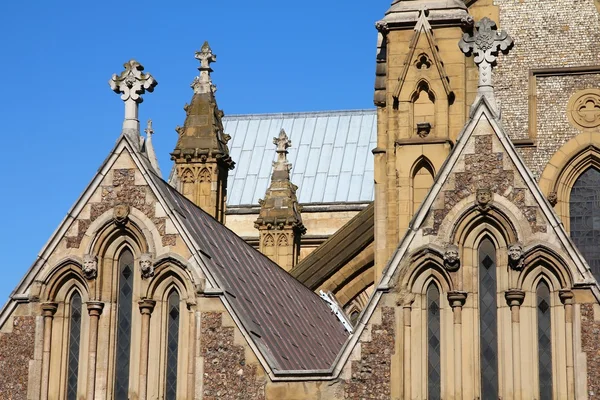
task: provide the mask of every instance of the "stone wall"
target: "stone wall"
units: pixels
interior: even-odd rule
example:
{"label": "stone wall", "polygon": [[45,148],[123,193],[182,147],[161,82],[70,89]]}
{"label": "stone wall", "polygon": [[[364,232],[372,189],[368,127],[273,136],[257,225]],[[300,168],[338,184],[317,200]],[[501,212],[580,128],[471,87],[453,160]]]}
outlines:
{"label": "stone wall", "polygon": [[600,322],[595,320],[594,315],[594,304],[581,304],[581,338],[582,350],[586,353],[587,375],[587,385],[588,395],[590,399],[596,399],[600,398],[600,350],[597,345],[600,334]]}
{"label": "stone wall", "polygon": [[500,26],[513,37],[515,44],[509,54],[500,56],[495,75],[496,92],[501,104],[504,127],[511,138],[528,138],[528,94],[530,69],[597,65],[600,52],[600,16],[593,0],[549,0],[545,1],[533,0],[495,0],[494,4],[500,7]]}
{"label": "stone wall", "polygon": [[391,395],[391,359],[395,346],[395,313],[393,308],[389,307],[382,307],[382,321],[380,325],[371,325],[371,341],[360,343],[361,349],[361,358],[351,362],[351,377],[345,386],[345,399],[353,399],[357,400],[368,399],[389,399]]}
{"label": "stone wall", "polygon": [[14,317],[13,328],[12,333],[0,333],[0,398],[15,400],[27,398],[27,392],[29,372],[29,362],[34,358],[35,317]]}
{"label": "stone wall", "polygon": [[222,327],[222,312],[204,312],[201,317],[201,354],[204,359],[203,388],[202,398],[206,400],[258,400],[265,399],[264,384],[257,379],[257,365],[247,365],[243,346],[234,344],[234,327]]}

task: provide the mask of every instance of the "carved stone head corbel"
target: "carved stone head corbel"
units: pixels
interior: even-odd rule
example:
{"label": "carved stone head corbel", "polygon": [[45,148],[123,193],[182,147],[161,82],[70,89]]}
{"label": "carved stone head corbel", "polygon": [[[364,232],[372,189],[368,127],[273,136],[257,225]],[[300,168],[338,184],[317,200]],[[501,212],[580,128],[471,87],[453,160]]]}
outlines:
{"label": "carved stone head corbel", "polygon": [[523,248],[521,244],[516,243],[508,247],[508,252],[509,264],[511,268],[518,271],[522,270],[524,265],[523,258]]}
{"label": "carved stone head corbel", "polygon": [[452,272],[457,271],[460,267],[460,259],[459,250],[458,246],[453,244],[448,244],[445,249],[443,258],[444,262],[444,266],[448,271]]}
{"label": "carved stone head corbel", "polygon": [[483,212],[487,212],[490,208],[493,198],[493,194],[490,189],[478,189],[476,195],[476,202],[479,209]]}
{"label": "carved stone head corbel", "polygon": [[141,274],[143,279],[148,279],[154,276],[154,265],[153,254],[149,253],[143,253],[140,257],[139,261]]}
{"label": "carved stone head corbel", "polygon": [[122,226],[126,224],[127,222],[130,211],[130,209],[129,205],[125,204],[118,204],[114,206],[113,211],[113,217],[114,221],[117,225]]}
{"label": "carved stone head corbel", "polygon": [[89,254],[85,254],[83,260],[83,265],[82,272],[85,278],[89,280],[92,280],[96,278],[98,269],[97,266],[97,257],[93,255]]}

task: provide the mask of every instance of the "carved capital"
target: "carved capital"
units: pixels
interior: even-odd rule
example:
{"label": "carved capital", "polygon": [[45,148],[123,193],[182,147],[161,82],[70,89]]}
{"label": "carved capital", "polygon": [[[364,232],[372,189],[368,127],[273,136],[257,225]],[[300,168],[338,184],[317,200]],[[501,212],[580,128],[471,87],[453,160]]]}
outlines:
{"label": "carved capital", "polygon": [[89,254],[85,254],[83,258],[83,265],[82,272],[85,278],[89,280],[94,280],[97,276],[98,269],[97,264],[97,257],[93,255]]}
{"label": "carved capital", "polygon": [[57,310],[58,306],[58,304],[54,302],[47,302],[41,304],[42,314],[45,317],[53,317]]}
{"label": "carved capital", "polygon": [[508,256],[509,264],[511,268],[517,271],[521,271],[524,266],[523,247],[520,243],[516,243],[509,246],[508,251]]}
{"label": "carved capital", "polygon": [[460,267],[460,258],[459,249],[457,245],[452,244],[448,244],[445,249],[443,257],[444,262],[444,266],[448,271],[453,272],[457,271]]}
{"label": "carved capital", "polygon": [[149,299],[143,299],[138,302],[139,307],[141,314],[151,314],[153,311],[155,307],[156,303],[156,301]]}
{"label": "carved capital", "polygon": [[461,291],[450,291],[447,295],[448,300],[450,305],[453,309],[459,307],[463,307],[466,301],[468,295],[467,292]]}
{"label": "carved capital", "polygon": [[104,303],[96,301],[90,301],[85,304],[87,304],[88,314],[91,316],[95,316],[97,317],[101,315],[104,307]]}
{"label": "carved capital", "polygon": [[510,289],[505,292],[505,298],[507,302],[507,304],[511,307],[516,306],[520,307],[521,306],[523,302],[525,297],[525,293],[523,290],[517,289]]}
{"label": "carved capital", "polygon": [[140,271],[143,279],[148,279],[154,276],[154,262],[153,258],[154,258],[153,254],[149,253],[143,253],[140,257],[139,263],[140,267]]}
{"label": "carved capital", "polygon": [[563,305],[569,305],[573,304],[574,300],[574,293],[569,289],[560,289],[559,292],[559,297]]}

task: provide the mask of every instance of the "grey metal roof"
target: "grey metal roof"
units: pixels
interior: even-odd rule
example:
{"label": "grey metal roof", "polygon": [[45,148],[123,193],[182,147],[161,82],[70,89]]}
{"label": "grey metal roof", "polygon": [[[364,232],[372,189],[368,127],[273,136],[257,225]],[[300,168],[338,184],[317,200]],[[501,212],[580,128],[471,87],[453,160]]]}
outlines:
{"label": "grey metal roof", "polygon": [[330,368],[349,335],[342,324],[322,299],[280,267],[182,195],[166,182],[151,172],[149,175],[172,210],[182,217],[181,222],[186,228],[199,248],[207,267],[217,279],[225,295],[248,332],[250,332],[267,360],[276,371],[288,371],[324,370]]}
{"label": "grey metal roof", "polygon": [[272,166],[276,154],[273,139],[279,132],[281,128],[285,129],[292,142],[288,158],[292,165],[291,181],[299,187],[298,193],[299,203],[364,202],[372,201],[374,196],[374,161],[371,150],[376,147],[376,109],[296,113],[234,115],[223,118],[225,132],[233,137],[229,144],[230,154],[237,167],[229,173],[227,206],[250,205],[258,205],[258,199],[264,197],[269,184]]}

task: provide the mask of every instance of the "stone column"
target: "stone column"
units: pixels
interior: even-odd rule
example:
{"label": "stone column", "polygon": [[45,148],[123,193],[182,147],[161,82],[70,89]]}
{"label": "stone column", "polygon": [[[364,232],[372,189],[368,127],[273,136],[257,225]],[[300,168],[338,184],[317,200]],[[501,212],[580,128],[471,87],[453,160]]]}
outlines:
{"label": "stone column", "polygon": [[454,335],[454,373],[455,399],[462,399],[462,310],[467,298],[467,293],[460,291],[450,291],[447,296],[448,300],[453,311]]}
{"label": "stone column", "polygon": [[411,393],[411,322],[412,300],[411,302],[403,306],[404,318],[404,358],[404,398],[408,399],[412,398]]}
{"label": "stone column", "polygon": [[189,302],[187,305],[189,312],[190,321],[189,322],[189,329],[188,358],[188,367],[187,390],[187,399],[195,399],[195,379],[194,375],[195,367],[196,345],[196,319],[195,304]]}
{"label": "stone column", "polygon": [[572,291],[567,289],[563,289],[559,291],[559,297],[564,306],[565,318],[566,357],[567,375],[567,399],[570,400],[575,399],[575,389],[574,366],[574,355],[573,332],[573,302],[574,295]]}
{"label": "stone column", "polygon": [[156,303],[155,300],[145,299],[138,302],[141,315],[142,315],[141,336],[140,362],[139,392],[139,400],[145,400],[147,396],[147,390],[149,349],[150,319],[151,315]]}
{"label": "stone column", "polygon": [[104,307],[104,303],[95,301],[86,302],[89,316],[89,339],[88,360],[87,383],[87,399],[94,399],[95,393],[96,368],[97,354],[98,328],[99,318]]}
{"label": "stone column", "polygon": [[44,318],[43,344],[42,365],[42,371],[41,382],[42,380],[40,399],[44,400],[48,399],[49,374],[50,370],[50,356],[52,333],[52,324],[54,315],[57,310],[57,303],[51,302],[41,304],[43,318]]}
{"label": "stone column", "polygon": [[505,298],[511,310],[512,345],[513,371],[513,386],[514,384],[513,392],[515,400],[520,400],[522,391],[521,382],[521,368],[520,357],[521,353],[520,348],[520,309],[525,297],[525,292],[519,289],[510,289],[505,292]]}

